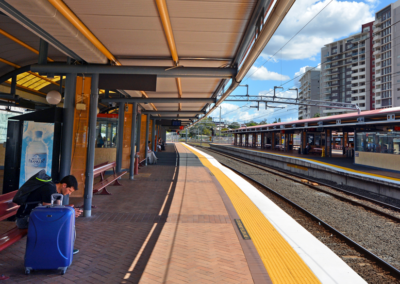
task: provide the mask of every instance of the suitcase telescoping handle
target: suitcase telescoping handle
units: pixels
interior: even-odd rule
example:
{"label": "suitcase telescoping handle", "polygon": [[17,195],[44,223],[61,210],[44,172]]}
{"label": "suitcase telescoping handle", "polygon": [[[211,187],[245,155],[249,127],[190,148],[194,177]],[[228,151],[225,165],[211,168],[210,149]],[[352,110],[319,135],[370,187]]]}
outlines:
{"label": "suitcase telescoping handle", "polygon": [[55,193],[51,195],[51,205],[54,205],[54,201],[56,200],[60,200],[61,205],[63,200],[63,195],[58,193]]}

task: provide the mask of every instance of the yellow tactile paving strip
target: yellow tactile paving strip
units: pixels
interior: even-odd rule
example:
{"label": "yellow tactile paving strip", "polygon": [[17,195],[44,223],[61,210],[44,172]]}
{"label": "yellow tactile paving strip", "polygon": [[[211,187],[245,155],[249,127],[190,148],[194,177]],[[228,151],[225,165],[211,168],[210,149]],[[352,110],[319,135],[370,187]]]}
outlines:
{"label": "yellow tactile paving strip", "polygon": [[273,283],[321,283],[318,279],[297,253],[279,233],[241,189],[219,169],[211,164],[207,158],[187,147],[190,150],[199,158],[203,165],[209,169],[213,173],[228,195],[252,239]]}
{"label": "yellow tactile paving strip", "polygon": [[311,159],[305,158],[295,157],[293,156],[267,152],[258,150],[241,148],[242,147],[235,147],[233,148],[238,148],[250,151],[258,152],[263,153],[280,156],[291,158],[299,159],[321,164],[332,167],[341,169],[347,171],[360,174],[377,177],[396,181],[400,181],[400,179],[387,176],[380,175],[367,172],[358,171],[353,169],[340,166],[323,162]]}

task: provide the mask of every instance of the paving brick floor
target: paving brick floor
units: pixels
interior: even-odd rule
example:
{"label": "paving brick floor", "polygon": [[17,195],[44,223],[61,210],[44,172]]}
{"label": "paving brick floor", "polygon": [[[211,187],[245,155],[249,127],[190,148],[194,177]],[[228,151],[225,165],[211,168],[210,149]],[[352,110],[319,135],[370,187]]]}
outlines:
{"label": "paving brick floor", "polygon": [[[128,180],[126,174],[121,181],[123,186],[117,187],[113,186],[108,188],[112,195],[95,195],[92,203],[98,207],[93,209],[91,218],[80,218],[76,219],[77,238],[75,247],[80,249],[80,253],[74,256],[73,263],[64,276],[54,271],[46,271],[34,272],[28,276],[24,275],[24,257],[26,237],[0,253],[0,273],[10,277],[7,283],[169,283],[254,283],[247,263],[260,264],[247,259],[242,248],[249,250],[238,237],[239,233],[232,223],[232,207],[228,212],[219,191],[223,191],[215,178],[200,162],[198,158],[182,145],[176,144],[179,153],[179,169],[175,167],[176,159],[175,146],[172,144],[167,146],[167,151],[157,154],[159,158],[158,164],[143,167],[133,181]],[[3,221],[0,225],[0,234],[15,226],[14,223]],[[82,199],[71,198],[71,203],[78,205],[82,204]]]}
{"label": "paving brick floor", "polygon": [[190,151],[180,144],[176,144],[180,156],[179,173],[174,195],[167,220],[139,283],[253,283],[249,268],[241,246],[224,203],[218,191],[217,186],[210,173]]}
{"label": "paving brick floor", "polygon": [[[135,180],[129,181],[126,174],[121,181],[123,186],[108,188],[112,195],[95,195],[92,203],[98,207],[92,210],[92,218],[78,218],[76,222],[77,238],[75,247],[80,249],[80,253],[74,256],[73,263],[64,276],[54,271],[48,271],[34,272],[28,276],[24,275],[24,257],[26,237],[0,253],[0,273],[10,277],[7,283],[137,283],[141,276],[164,224],[173,194],[174,186],[173,180],[175,168],[176,157],[174,148],[171,144],[166,151],[158,154],[160,159],[158,164],[143,167]],[[13,222],[2,221],[0,225],[0,234],[15,226]],[[71,202],[75,204],[83,204],[81,199],[71,198]],[[166,203],[164,202],[170,188],[172,193]],[[153,229],[152,237],[147,239],[149,232]],[[129,278],[124,279],[129,271]],[[140,258],[136,259],[140,250]],[[163,212],[159,213],[163,207]]]}

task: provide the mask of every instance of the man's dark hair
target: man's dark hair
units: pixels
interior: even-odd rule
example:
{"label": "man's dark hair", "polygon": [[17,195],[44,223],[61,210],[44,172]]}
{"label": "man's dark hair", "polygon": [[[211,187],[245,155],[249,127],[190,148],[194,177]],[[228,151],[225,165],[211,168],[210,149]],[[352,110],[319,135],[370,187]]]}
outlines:
{"label": "man's dark hair", "polygon": [[74,191],[78,190],[78,183],[76,178],[72,175],[67,175],[69,176],[66,176],[62,179],[61,179],[60,183],[63,184],[65,183],[67,185],[67,189],[69,187],[72,187],[76,190]]}

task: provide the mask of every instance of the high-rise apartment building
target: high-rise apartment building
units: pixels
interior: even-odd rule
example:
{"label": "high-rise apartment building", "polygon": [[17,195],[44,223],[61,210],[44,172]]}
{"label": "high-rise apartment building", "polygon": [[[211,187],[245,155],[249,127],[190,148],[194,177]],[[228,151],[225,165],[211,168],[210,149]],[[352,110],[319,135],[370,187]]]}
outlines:
{"label": "high-rise apartment building", "polygon": [[373,107],[377,109],[400,106],[400,84],[396,84],[395,82],[399,82],[400,62],[397,58],[400,58],[400,51],[399,40],[400,34],[399,25],[395,22],[399,22],[400,10],[400,1],[391,4],[382,9],[375,14],[373,46],[374,64],[372,71],[375,71],[375,85],[373,90],[375,98],[375,101]]}
{"label": "high-rise apartment building", "polygon": [[[357,103],[361,110],[369,110],[372,96],[370,83],[372,78],[371,69],[372,43],[372,28],[373,22],[362,26],[361,32],[335,42],[325,45],[321,50],[321,100],[336,102]],[[322,110],[323,115],[338,114],[347,112],[347,110],[339,109],[331,109],[327,108]]]}
{"label": "high-rise apartment building", "polygon": [[[311,67],[306,67],[306,70],[304,74],[300,79],[301,86],[299,93],[299,99],[304,100],[320,100],[320,69],[316,69]],[[300,120],[301,119],[312,118],[316,114],[320,112],[319,107],[309,106],[299,106],[298,116]]]}

